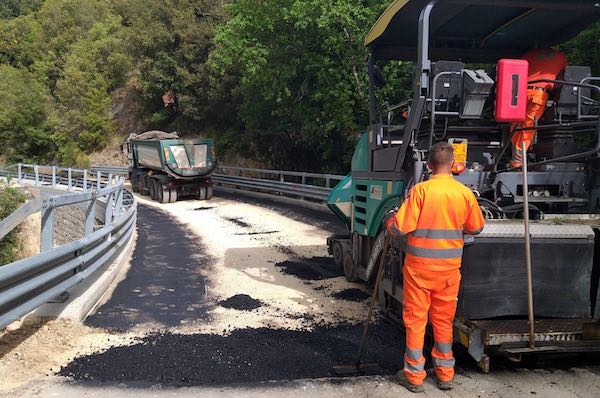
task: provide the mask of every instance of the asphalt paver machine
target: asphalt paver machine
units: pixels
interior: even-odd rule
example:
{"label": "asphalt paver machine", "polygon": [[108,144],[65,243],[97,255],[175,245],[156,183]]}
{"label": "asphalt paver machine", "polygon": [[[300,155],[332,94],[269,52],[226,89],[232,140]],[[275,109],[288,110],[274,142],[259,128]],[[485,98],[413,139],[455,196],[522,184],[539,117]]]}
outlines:
{"label": "asphalt paver machine", "polygon": [[[509,168],[513,124],[500,117],[501,112],[527,99],[527,75],[500,73],[497,64],[517,59],[529,50],[563,44],[600,18],[600,8],[596,1],[430,0],[397,0],[383,13],[366,38],[370,91],[370,124],[354,151],[351,172],[332,192],[327,205],[348,226],[348,234],[329,237],[328,248],[350,281],[372,280],[379,256],[386,256],[384,277],[378,294],[384,312],[401,319],[403,250],[396,246],[383,253],[382,217],[390,210],[397,208],[412,185],[429,178],[426,162],[428,148],[438,141],[449,141],[455,148],[455,178],[473,190],[488,221],[485,230],[475,238],[465,238],[459,307],[455,324],[457,343],[464,345],[483,370],[489,370],[489,352],[500,352],[516,360],[531,352],[600,352],[599,296],[600,254],[600,77],[594,77],[588,66],[569,65],[560,80],[555,80],[544,115],[537,123],[537,139],[528,154],[529,167],[527,189],[523,188],[522,170]],[[397,106],[388,105],[379,95],[383,63],[392,61],[413,61],[415,69],[413,100]],[[527,344],[529,338],[523,216],[523,192],[529,191],[530,233],[532,259],[535,349]]]}

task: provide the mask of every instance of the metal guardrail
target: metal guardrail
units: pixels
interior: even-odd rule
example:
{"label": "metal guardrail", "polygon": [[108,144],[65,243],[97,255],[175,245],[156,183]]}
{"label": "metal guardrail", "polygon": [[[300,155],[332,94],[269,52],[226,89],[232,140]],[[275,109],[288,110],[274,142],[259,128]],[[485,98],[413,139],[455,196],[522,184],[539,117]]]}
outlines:
{"label": "metal guardrail", "polygon": [[[228,166],[218,166],[216,172],[212,174],[212,180],[216,185],[229,189],[262,193],[293,200],[304,201],[321,204],[325,202],[333,187],[346,176],[341,175],[300,172]],[[128,173],[128,167],[96,166],[91,170],[122,175]]]}
{"label": "metal guardrail", "polygon": [[213,180],[218,185],[232,189],[247,191],[252,191],[295,200],[314,202],[322,204],[326,201],[333,187],[346,176],[341,175],[286,171],[265,169],[247,168],[228,166],[220,166],[216,169],[220,172],[211,175]]}
{"label": "metal guardrail", "polygon": [[[63,169],[54,166],[18,165],[16,170],[3,170],[0,175],[16,178],[20,183],[49,188],[66,188],[67,193],[57,193],[53,191],[48,195],[27,202],[9,216],[0,222],[0,238],[5,236],[29,216],[37,213],[41,213],[40,254],[8,264],[0,266],[0,329],[68,290],[88,277],[101,267],[114,259],[128,242],[135,228],[137,212],[137,205],[133,195],[124,189],[124,178],[95,172],[92,176],[87,170]],[[59,246],[54,246],[55,213],[57,208],[70,205],[85,206],[85,223],[83,238]],[[102,225],[95,226],[97,219]]]}

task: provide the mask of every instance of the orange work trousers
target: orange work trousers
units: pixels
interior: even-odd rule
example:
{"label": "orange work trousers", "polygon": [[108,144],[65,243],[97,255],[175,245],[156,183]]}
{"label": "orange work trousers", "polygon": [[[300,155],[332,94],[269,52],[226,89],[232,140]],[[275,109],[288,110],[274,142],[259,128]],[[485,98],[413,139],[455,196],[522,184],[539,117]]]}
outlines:
{"label": "orange work trousers", "polygon": [[439,271],[427,269],[422,266],[416,266],[404,265],[403,270],[404,281],[403,292],[403,319],[406,331],[406,349],[404,357],[404,371],[409,381],[414,384],[422,384],[426,377],[425,364],[425,359],[423,355],[424,337],[428,320],[428,314],[434,330],[434,346],[431,354],[437,378],[441,381],[452,381],[454,377],[454,359],[452,351],[453,335],[453,321],[455,316],[461,276],[459,269]]}
{"label": "orange work trousers", "polygon": [[542,117],[545,110],[548,99],[548,94],[545,90],[533,89],[528,89],[527,119],[525,121],[513,124],[513,128],[524,128],[528,130],[515,131],[511,139],[512,145],[512,157],[511,166],[516,167],[521,167],[523,158],[522,147],[524,141],[527,151],[535,139],[536,131],[534,128],[537,120]]}

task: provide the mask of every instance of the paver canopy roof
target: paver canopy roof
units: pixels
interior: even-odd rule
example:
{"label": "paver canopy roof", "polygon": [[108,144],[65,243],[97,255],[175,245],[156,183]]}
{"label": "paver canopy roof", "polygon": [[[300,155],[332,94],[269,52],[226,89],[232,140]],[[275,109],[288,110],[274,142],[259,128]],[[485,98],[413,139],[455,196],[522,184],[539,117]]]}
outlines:
{"label": "paver canopy roof", "polygon": [[[600,2],[596,0],[528,0],[524,1],[504,0],[439,0],[432,11],[430,22],[430,59],[435,60],[441,59],[460,60],[467,62],[495,62],[501,58],[518,56],[533,48],[552,46],[570,39],[594,22],[600,20]],[[418,25],[420,12],[431,0],[395,0],[380,17],[365,39],[365,45],[369,46],[377,59],[415,60],[417,55]]]}

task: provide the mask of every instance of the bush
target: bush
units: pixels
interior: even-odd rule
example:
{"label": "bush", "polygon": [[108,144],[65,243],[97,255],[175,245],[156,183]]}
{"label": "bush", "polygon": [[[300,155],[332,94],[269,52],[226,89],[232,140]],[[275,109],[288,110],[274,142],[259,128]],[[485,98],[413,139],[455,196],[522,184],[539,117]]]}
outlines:
{"label": "bush", "polygon": [[[20,205],[26,201],[26,195],[16,189],[9,187],[0,188],[0,219],[4,219],[18,209]],[[0,242],[0,266],[14,261],[18,258],[21,247],[21,243],[17,237],[18,227],[17,228],[4,237]]]}

